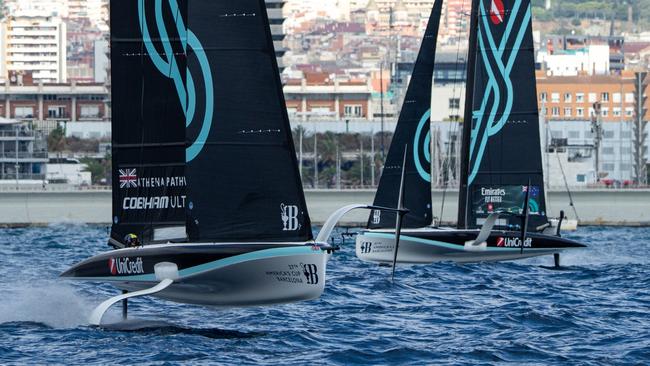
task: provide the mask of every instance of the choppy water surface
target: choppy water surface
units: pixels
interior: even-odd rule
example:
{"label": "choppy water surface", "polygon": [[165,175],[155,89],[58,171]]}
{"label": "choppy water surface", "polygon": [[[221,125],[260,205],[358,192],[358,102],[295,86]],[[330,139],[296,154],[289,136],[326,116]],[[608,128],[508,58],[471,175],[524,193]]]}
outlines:
{"label": "choppy water surface", "polygon": [[[448,263],[398,268],[396,285],[388,281],[390,269],[358,261],[354,255],[353,243],[348,242],[330,263],[325,294],[315,301],[264,308],[215,310],[144,298],[130,301],[130,316],[135,319],[166,322],[162,324],[149,323],[150,329],[133,331],[99,329],[87,326],[87,317],[95,305],[117,292],[110,286],[67,282],[57,279],[58,274],[72,264],[106,248],[106,228],[70,225],[41,228],[0,230],[0,364],[113,364],[240,363],[273,364],[494,364],[509,362],[520,364],[564,364],[607,365],[650,364],[650,228],[582,228],[571,237],[591,244],[587,250],[563,255],[564,271],[545,270],[541,265],[550,265],[553,258],[540,258],[517,262],[462,265]],[[118,320],[119,306],[107,318]]]}

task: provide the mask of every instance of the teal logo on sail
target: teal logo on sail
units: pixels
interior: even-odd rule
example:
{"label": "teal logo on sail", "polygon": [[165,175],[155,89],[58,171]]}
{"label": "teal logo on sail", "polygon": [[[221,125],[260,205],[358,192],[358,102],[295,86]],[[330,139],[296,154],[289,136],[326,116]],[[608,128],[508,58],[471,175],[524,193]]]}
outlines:
{"label": "teal logo on sail", "polygon": [[[186,82],[184,82],[170,42],[170,38],[163,19],[163,0],[155,0],[155,23],[159,38],[163,47],[162,56],[157,50],[152,40],[145,12],[145,0],[138,0],[138,14],[143,41],[149,57],[160,73],[174,82],[179,101],[185,114],[185,122],[186,128],[192,124],[196,116],[196,92],[194,79],[189,69],[186,69]],[[191,30],[187,29],[182,18],[178,4],[176,0],[167,0],[172,16],[175,21],[176,31],[181,41],[185,56],[189,45],[199,64],[205,89],[205,109],[203,113],[202,125],[197,137],[186,149],[186,162],[191,161],[198,156],[206,142],[211,127],[214,108],[213,81],[209,63],[201,42]]]}
{"label": "teal logo on sail", "polygon": [[[416,169],[421,178],[427,182],[431,182],[431,175],[430,170],[431,156],[430,147],[431,141],[429,120],[430,120],[431,111],[430,109],[424,113],[419,122],[416,130],[413,145],[413,156]],[[421,158],[420,154],[424,156],[425,166]],[[421,142],[422,137],[424,141]]]}
{"label": "teal logo on sail", "polygon": [[[493,136],[500,132],[509,119],[513,107],[514,93],[512,81],[510,76],[527,28],[530,24],[531,16],[530,6],[526,8],[523,19],[519,24],[516,32],[512,33],[523,0],[515,0],[506,25],[503,36],[498,45],[491,30],[489,22],[494,14],[493,8],[491,13],[486,12],[484,2],[481,1],[479,22],[481,22],[478,34],[479,50],[488,79],[482,101],[479,110],[474,112],[472,117],[474,122],[471,133],[470,157],[476,157],[470,161],[468,184],[472,184],[478,173],[488,141]],[[497,80],[501,81],[505,86],[505,95],[503,95]],[[498,14],[505,16],[506,12],[501,10],[497,5]],[[501,111],[501,115],[497,118],[497,111]],[[488,105],[489,99],[493,99],[492,103]]]}

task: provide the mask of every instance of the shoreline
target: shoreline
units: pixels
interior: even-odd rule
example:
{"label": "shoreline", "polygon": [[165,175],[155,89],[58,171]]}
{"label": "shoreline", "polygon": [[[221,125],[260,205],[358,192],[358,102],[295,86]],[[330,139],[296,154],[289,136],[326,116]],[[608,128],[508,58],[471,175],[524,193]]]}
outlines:
{"label": "shoreline", "polygon": [[[0,228],[30,227],[63,224],[86,224],[111,225],[112,198],[110,190],[71,190],[67,191],[8,191],[0,192]],[[650,226],[650,189],[595,189],[572,191],[581,226],[614,226],[645,227]],[[320,225],[337,209],[350,203],[369,203],[373,201],[375,191],[370,188],[360,190],[305,190],[308,208],[313,224]],[[454,225],[457,208],[458,192],[453,190],[446,191],[432,190],[434,217],[440,217],[444,193],[445,205],[440,225]],[[550,191],[548,195],[548,209],[551,217],[557,217],[562,209],[571,220],[576,218],[565,191]],[[339,226],[350,227],[362,227],[367,222],[368,212],[361,210],[345,215]]]}

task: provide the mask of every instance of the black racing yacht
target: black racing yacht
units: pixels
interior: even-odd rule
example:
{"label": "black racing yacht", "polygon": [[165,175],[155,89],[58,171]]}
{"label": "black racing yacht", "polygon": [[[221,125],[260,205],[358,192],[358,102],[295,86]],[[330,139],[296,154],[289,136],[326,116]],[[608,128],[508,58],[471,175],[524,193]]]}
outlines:
{"label": "black racing yacht", "polygon": [[[405,169],[403,205],[410,211],[402,218],[401,235],[396,235],[396,213],[372,210],[366,229],[356,238],[356,254],[362,260],[382,263],[428,263],[440,261],[470,262],[511,260],[553,254],[559,267],[559,253],[568,249],[581,248],[585,245],[560,237],[560,229],[552,227],[547,216],[540,142],[538,107],[537,103],[530,0],[472,0],[466,96],[462,144],[461,180],[457,228],[432,227],[430,105],[437,33],[443,0],[436,0],[413,72],[374,202],[375,206],[393,206],[398,202],[401,170]],[[410,151],[402,165],[404,150]]]}
{"label": "black racing yacht", "polygon": [[61,275],[70,279],[111,283],[125,292],[100,304],[91,317],[91,324],[100,324],[104,312],[113,304],[134,296],[150,295],[178,302],[227,307],[275,304],[318,298],[324,290],[326,264],[333,250],[328,244],[314,241],[300,177],[264,0],[112,0],[111,4],[112,154],[112,225],[109,242],[113,249],[78,263]]}

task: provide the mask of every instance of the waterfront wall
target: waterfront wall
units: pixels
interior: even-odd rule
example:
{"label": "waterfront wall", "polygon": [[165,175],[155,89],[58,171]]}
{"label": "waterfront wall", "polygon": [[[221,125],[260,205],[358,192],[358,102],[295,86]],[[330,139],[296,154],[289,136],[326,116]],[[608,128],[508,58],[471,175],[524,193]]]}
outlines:
{"label": "waterfront wall", "polygon": [[[11,226],[34,225],[43,225],[61,223],[76,223],[109,224],[111,220],[111,191],[92,191],[36,192],[6,191],[0,193],[0,225]],[[611,225],[650,226],[650,190],[611,190],[584,190],[573,192],[573,199],[582,225]],[[372,203],[375,190],[306,190],[307,201],[313,224],[323,223],[331,213],[342,206],[353,203]],[[567,192],[549,192],[549,211],[551,216],[558,216],[561,209],[571,218],[575,218]],[[445,206],[442,217],[443,223],[453,223],[456,219],[458,193],[454,191],[445,191]],[[358,211],[348,214],[343,220],[343,225],[354,226],[364,225],[367,220],[368,212]],[[433,215],[440,217],[443,192],[437,189],[433,194]]]}

